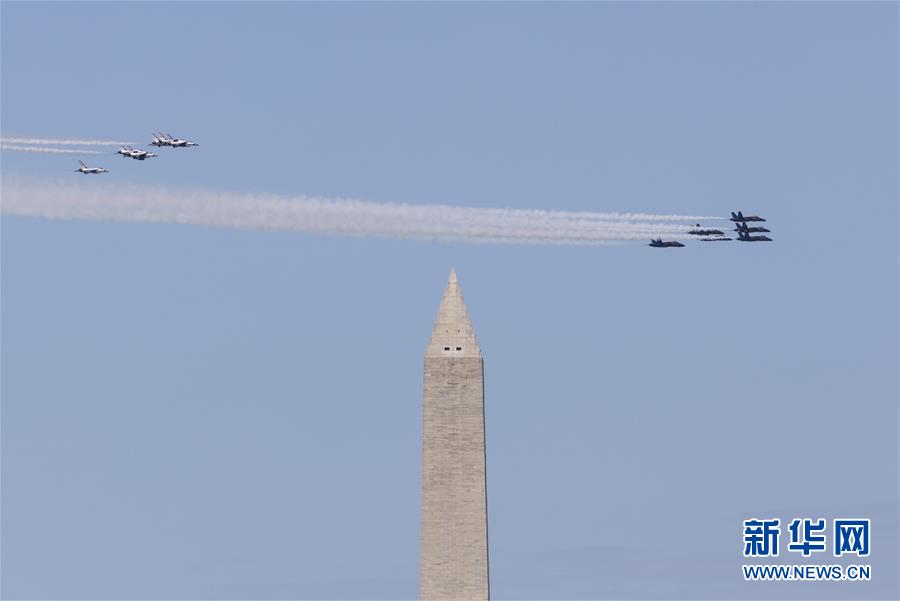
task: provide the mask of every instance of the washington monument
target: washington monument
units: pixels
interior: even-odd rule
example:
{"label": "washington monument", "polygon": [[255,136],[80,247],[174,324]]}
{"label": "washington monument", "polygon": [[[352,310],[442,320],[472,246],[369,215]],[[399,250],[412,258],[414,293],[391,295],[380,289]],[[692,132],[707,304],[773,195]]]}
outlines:
{"label": "washington monument", "polygon": [[487,600],[489,596],[485,455],[483,360],[455,273],[451,271],[425,355],[424,364],[423,454],[422,477],[420,587],[420,599],[429,601],[466,600]]}

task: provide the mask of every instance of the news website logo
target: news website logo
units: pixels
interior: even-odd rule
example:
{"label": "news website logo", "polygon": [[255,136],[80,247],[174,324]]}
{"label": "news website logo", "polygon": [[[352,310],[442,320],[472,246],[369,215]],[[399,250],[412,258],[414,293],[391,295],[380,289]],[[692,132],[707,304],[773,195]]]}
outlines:
{"label": "news website logo", "polygon": [[[831,544],[833,557],[853,556],[861,558],[870,555],[870,519],[834,519],[830,542],[827,518],[793,518],[788,524],[783,536],[787,541],[785,546],[787,553],[796,558],[805,560],[823,556]],[[871,565],[785,564],[760,564],[742,565],[745,580],[793,580],[797,581],[846,580],[866,581],[871,579]],[[782,524],[780,518],[751,518],[743,521],[743,555],[747,558],[778,558],[781,547]]]}

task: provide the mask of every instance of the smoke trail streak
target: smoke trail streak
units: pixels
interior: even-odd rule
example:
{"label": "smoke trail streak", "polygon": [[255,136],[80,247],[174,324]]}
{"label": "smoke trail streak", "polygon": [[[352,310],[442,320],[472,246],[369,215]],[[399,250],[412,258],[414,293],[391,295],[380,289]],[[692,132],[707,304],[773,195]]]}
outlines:
{"label": "smoke trail streak", "polygon": [[105,140],[79,139],[63,139],[41,138],[7,137],[0,137],[0,143],[21,144],[68,145],[95,146],[111,146],[135,144],[135,142],[129,142]]}
{"label": "smoke trail streak", "polygon": [[56,154],[81,155],[94,155],[105,154],[98,150],[57,148],[29,146],[25,146],[14,144],[9,144],[4,140],[0,146],[0,150],[9,151],[37,153]]}
{"label": "smoke trail streak", "polygon": [[187,224],[205,227],[292,231],[341,235],[489,243],[591,245],[632,240],[644,241],[662,234],[668,238],[690,238],[687,232],[691,226],[664,222],[613,219],[602,213],[459,207],[446,205],[420,205],[341,199],[331,199],[175,189],[151,186],[123,185],[100,181],[61,183],[48,183],[7,177],[3,184],[3,214],[60,219]]}
{"label": "smoke trail streak", "polygon": [[[667,215],[663,214],[594,212],[574,211],[553,211],[534,209],[520,209],[520,213],[529,213],[535,216],[544,217],[555,217],[578,220],[613,221],[671,221],[675,222],[688,221],[720,221],[726,218],[715,216]],[[482,209],[489,212],[491,209]],[[502,211],[504,209],[493,209]]]}

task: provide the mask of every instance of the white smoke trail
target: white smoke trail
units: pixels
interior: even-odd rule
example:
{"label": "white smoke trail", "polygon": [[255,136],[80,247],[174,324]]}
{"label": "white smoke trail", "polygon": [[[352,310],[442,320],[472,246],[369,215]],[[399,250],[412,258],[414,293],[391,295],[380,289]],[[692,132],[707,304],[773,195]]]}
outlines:
{"label": "white smoke trail", "polygon": [[[696,222],[705,221],[720,221],[725,218],[714,216],[699,216],[663,214],[635,213],[600,212],[570,211],[553,211],[533,209],[521,209],[520,213],[527,213],[541,217],[545,216],[549,217],[554,216],[567,219],[609,221],[635,221],[639,222],[650,221],[671,221],[675,222],[692,221]],[[492,209],[483,209],[487,211]]]}
{"label": "white smoke trail", "polygon": [[134,142],[105,140],[87,139],[64,139],[42,138],[8,137],[4,136],[0,138],[0,142],[12,144],[25,144],[32,145],[36,144],[51,145],[69,145],[92,146],[113,146],[134,144]]}
{"label": "white smoke trail", "polygon": [[188,224],[207,227],[293,231],[342,235],[494,243],[589,245],[630,240],[645,240],[660,235],[670,238],[688,238],[689,225],[634,220],[616,220],[603,213],[470,208],[445,205],[421,205],[371,202],[358,200],[297,197],[194,190],[178,190],[152,186],[122,185],[94,180],[68,183],[48,183],[7,177],[2,184],[2,210],[5,214],[46,218]]}
{"label": "white smoke trail", "polygon": [[4,140],[0,146],[0,150],[9,151],[54,154],[85,155],[93,155],[104,154],[103,152],[95,150],[81,149],[56,148],[48,147],[25,146],[14,144],[9,144]]}

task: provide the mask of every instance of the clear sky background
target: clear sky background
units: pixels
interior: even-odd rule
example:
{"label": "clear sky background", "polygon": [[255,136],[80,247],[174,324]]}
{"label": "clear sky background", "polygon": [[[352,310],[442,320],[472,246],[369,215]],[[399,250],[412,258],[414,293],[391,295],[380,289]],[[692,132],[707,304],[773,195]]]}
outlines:
{"label": "clear sky background", "polygon": [[[160,128],[202,144],[141,163],[107,155],[87,161],[113,170],[106,178],[167,186],[472,206],[725,215],[738,209],[768,217],[773,244],[697,243],[669,252],[634,243],[606,248],[468,245],[144,224],[70,222],[2,217],[2,595],[9,599],[413,598],[417,595],[422,356],[450,267],[456,267],[485,359],[491,586],[493,598],[898,598],[898,4],[890,3],[243,4],[2,3],[2,131],[4,135],[125,139],[145,142]],[[872,517],[871,583],[743,583],[741,521],[752,517]],[[74,157],[3,152],[2,175],[70,181]]]}

